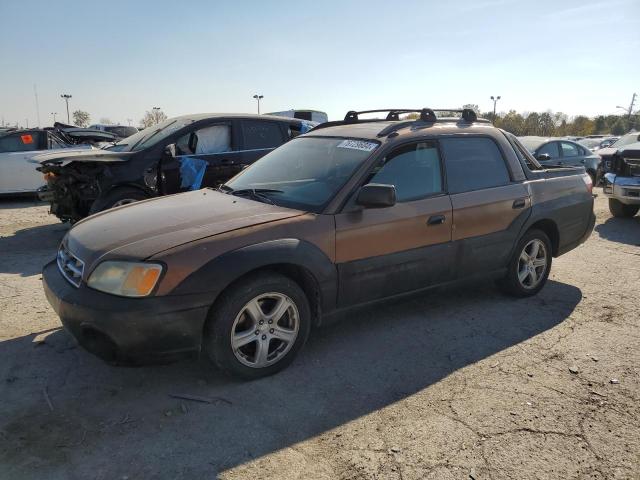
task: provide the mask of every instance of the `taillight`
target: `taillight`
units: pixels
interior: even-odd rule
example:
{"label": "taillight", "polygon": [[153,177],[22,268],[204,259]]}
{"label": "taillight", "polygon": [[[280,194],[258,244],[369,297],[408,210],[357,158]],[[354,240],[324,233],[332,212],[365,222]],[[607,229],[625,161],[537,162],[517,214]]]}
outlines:
{"label": "taillight", "polygon": [[589,193],[591,194],[593,190],[593,182],[590,175],[586,173],[585,172],[582,176],[582,178],[586,186]]}

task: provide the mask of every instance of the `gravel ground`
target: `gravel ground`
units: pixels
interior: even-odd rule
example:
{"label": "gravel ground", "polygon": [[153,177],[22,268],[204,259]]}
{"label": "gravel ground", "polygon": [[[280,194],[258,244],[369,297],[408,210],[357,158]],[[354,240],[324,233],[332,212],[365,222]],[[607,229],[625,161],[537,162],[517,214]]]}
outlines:
{"label": "gravel ground", "polygon": [[[0,479],[163,479],[220,478],[401,479],[640,479],[640,219],[612,219],[601,196],[596,200],[597,225],[586,244],[554,261],[550,282],[536,298],[516,300],[502,295],[490,285],[473,285],[444,289],[352,314],[349,320],[316,331],[295,364],[277,376],[248,383],[228,380],[203,361],[186,361],[172,365],[134,368],[111,367],[74,345],[46,301],[41,286],[40,267],[54,256],[57,244],[66,230],[40,203],[0,200]],[[211,404],[172,398],[171,393],[211,397]]]}

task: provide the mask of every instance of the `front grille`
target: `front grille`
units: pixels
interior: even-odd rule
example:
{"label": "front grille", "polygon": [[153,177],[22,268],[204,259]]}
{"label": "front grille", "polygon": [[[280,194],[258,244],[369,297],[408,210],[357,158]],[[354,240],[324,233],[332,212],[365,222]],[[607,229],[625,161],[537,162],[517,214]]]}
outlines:
{"label": "front grille", "polygon": [[640,176],[640,160],[634,159],[625,159],[625,161],[629,167],[630,174],[633,176]]}
{"label": "front grille", "polygon": [[65,278],[67,280],[76,287],[79,287],[83,275],[84,263],[68,250],[65,245],[62,244],[58,250],[57,259],[57,264],[60,271]]}

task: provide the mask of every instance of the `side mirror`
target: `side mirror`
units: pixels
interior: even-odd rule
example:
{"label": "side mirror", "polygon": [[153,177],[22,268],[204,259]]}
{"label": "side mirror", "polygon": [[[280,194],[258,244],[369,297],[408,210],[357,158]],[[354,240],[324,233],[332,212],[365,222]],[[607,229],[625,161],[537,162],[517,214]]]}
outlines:
{"label": "side mirror", "polygon": [[389,207],[395,205],[396,201],[396,193],[395,186],[393,185],[371,183],[361,187],[356,198],[356,203],[359,205],[370,208],[374,208]]}
{"label": "side mirror", "polygon": [[173,158],[174,157],[176,156],[176,148],[175,144],[170,144],[165,147],[164,152],[165,155]]}
{"label": "side mirror", "polygon": [[537,160],[542,161],[547,161],[551,160],[550,154],[544,153],[542,154],[537,155]]}

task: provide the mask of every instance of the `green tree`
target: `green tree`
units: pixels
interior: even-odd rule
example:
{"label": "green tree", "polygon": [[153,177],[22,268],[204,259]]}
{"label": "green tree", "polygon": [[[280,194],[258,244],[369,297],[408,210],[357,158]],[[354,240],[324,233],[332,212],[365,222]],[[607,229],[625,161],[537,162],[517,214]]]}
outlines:
{"label": "green tree", "polygon": [[612,125],[611,132],[612,134],[617,136],[622,135],[627,132],[627,126],[625,121],[621,118],[619,118],[613,126]]}
{"label": "green tree", "polygon": [[85,111],[79,110],[77,110],[72,113],[73,121],[76,126],[82,127],[86,127],[89,125],[90,117],[89,113]]}
{"label": "green tree", "polygon": [[510,110],[504,117],[497,116],[495,122],[496,126],[505,130],[517,136],[525,135],[524,123],[524,119],[522,115],[518,113],[514,110]]}

